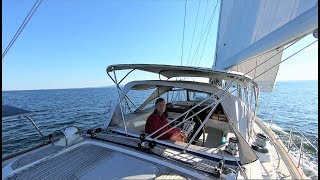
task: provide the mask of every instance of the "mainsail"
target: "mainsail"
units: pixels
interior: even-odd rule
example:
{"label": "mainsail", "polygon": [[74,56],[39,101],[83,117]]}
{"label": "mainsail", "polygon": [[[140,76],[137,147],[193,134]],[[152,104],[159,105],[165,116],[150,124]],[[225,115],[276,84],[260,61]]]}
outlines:
{"label": "mainsail", "polygon": [[[217,70],[230,70],[245,73],[249,72],[248,75],[255,79],[260,86],[260,91],[272,91],[279,66],[275,66],[281,60],[283,47],[290,43],[310,33],[318,28],[318,0],[268,0],[250,1],[236,0],[232,1],[226,0],[221,1],[219,22],[216,48],[215,61],[213,68]],[[252,71],[251,70],[266,60],[269,61]],[[274,66],[275,67],[266,73],[263,72]]]}

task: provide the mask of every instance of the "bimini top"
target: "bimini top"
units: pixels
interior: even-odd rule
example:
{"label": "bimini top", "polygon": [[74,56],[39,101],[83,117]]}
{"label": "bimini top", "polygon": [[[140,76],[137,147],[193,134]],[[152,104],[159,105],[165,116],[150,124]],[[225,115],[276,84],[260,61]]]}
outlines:
{"label": "bimini top", "polygon": [[115,65],[112,65],[108,66],[106,70],[108,74],[113,71],[120,70],[140,70],[144,71],[158,74],[163,76],[169,79],[175,77],[194,77],[215,78],[227,80],[232,80],[236,78],[238,78],[237,82],[238,81],[243,82],[251,82],[256,85],[256,84],[252,79],[252,78],[248,76],[241,73],[235,72],[219,71],[208,68],[193,67],[187,66],[166,65],[152,64],[119,64]]}

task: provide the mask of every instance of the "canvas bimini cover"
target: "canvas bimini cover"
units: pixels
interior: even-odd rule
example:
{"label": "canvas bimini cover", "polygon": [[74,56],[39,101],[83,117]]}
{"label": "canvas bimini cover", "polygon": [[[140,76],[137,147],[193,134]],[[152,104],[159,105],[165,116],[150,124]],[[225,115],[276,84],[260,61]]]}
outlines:
{"label": "canvas bimini cover", "polygon": [[[221,104],[228,118],[228,122],[235,135],[239,141],[239,155],[240,161],[242,165],[250,163],[256,161],[258,158],[254,151],[252,149],[247,142],[248,138],[247,133],[248,135],[248,112],[244,103],[238,98],[234,96],[228,92],[222,97],[223,92],[221,87],[212,84],[197,82],[175,81],[159,81],[152,80],[148,81],[133,81],[127,84],[123,87],[122,92],[119,97],[121,101],[124,99],[126,94],[132,89],[138,90],[139,89],[148,89],[156,87],[161,89],[155,90],[145,102],[146,105],[148,102],[173,88],[180,88],[198,91],[213,94],[217,93],[217,97],[221,99]],[[118,105],[113,107],[109,120],[105,122],[104,128],[111,126],[123,126],[122,122],[121,111]]]}
{"label": "canvas bimini cover", "polygon": [[[301,37],[311,33],[318,28],[318,0],[258,0],[254,1],[240,0],[221,0],[220,15],[219,20],[216,49],[215,60],[213,67],[216,70],[231,70],[246,73],[251,71],[248,75],[254,79],[260,86],[260,90],[268,92],[273,90],[275,80],[279,67],[278,63],[280,62],[282,55],[282,51],[285,46]],[[251,70],[266,60],[268,61],[252,71]],[[271,70],[264,74],[262,73],[274,66]]]}
{"label": "canvas bimini cover", "polygon": [[111,79],[110,73],[114,71],[125,70],[131,70],[128,74],[134,70],[138,70],[157,74],[161,75],[169,79],[171,78],[178,77],[195,77],[212,78],[216,78],[226,80],[235,80],[239,82],[250,82],[255,85],[257,85],[252,79],[250,76],[246,75],[244,77],[243,73],[239,72],[229,72],[224,70],[220,71],[214,70],[211,68],[194,67],[186,66],[164,65],[162,64],[114,64],[116,65],[111,65],[106,68],[106,71],[109,75]]}

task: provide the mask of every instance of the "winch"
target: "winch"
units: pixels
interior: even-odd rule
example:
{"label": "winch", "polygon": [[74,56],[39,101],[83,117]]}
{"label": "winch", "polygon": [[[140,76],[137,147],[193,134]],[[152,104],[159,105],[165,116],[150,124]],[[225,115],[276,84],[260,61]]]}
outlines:
{"label": "winch", "polygon": [[227,147],[226,146],[225,151],[233,155],[236,155],[238,150],[238,146],[237,143],[239,142],[237,138],[236,137],[233,137],[229,138],[229,141]]}
{"label": "winch", "polygon": [[257,133],[256,136],[255,140],[252,145],[251,147],[256,151],[259,152],[264,153],[268,153],[268,149],[266,147],[266,143],[268,139],[269,138],[265,135],[261,133]]}

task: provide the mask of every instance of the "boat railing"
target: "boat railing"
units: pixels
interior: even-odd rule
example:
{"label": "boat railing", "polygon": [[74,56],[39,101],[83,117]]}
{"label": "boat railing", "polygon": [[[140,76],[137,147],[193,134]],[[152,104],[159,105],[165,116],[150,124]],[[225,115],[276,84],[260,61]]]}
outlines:
{"label": "boat railing", "polygon": [[43,133],[41,132],[39,128],[35,123],[30,116],[25,116],[32,124],[36,129],[42,137],[43,141],[45,141],[45,137]]}
{"label": "boat railing", "polygon": [[[266,124],[266,120],[262,121],[259,117],[253,118],[258,127],[263,131],[268,134],[269,134],[270,138],[275,140],[281,140],[278,143],[270,141],[275,145],[275,149],[278,156],[278,166],[279,164],[279,160],[283,158],[286,154],[289,158],[289,162],[288,166],[291,167],[291,171],[292,178],[300,179],[304,177],[307,169],[304,163],[306,161],[305,159],[312,157],[312,151],[310,152],[311,149],[314,149],[318,154],[318,149],[305,135],[300,132],[296,131],[292,131],[292,128],[289,132],[286,130],[282,130],[277,131],[277,128],[273,128],[272,119],[269,125]],[[279,158],[279,153],[281,155]],[[297,169],[292,169],[294,167]]]}
{"label": "boat railing", "polygon": [[[286,152],[291,154],[293,156],[295,151],[293,151],[299,149],[297,167],[300,167],[300,165],[303,165],[303,156],[305,156],[306,152],[305,144],[306,145],[308,145],[308,147],[314,149],[318,154],[318,148],[313,144],[310,141],[304,134],[298,131],[294,131],[293,132],[292,127],[289,132],[283,131],[284,133],[284,135],[282,136],[278,134],[277,135],[283,142],[287,142],[287,145],[283,144],[284,148],[287,150]],[[272,129],[273,117],[270,123],[269,130],[271,130],[276,134],[274,130]],[[298,141],[294,141],[297,140],[298,138]]]}

